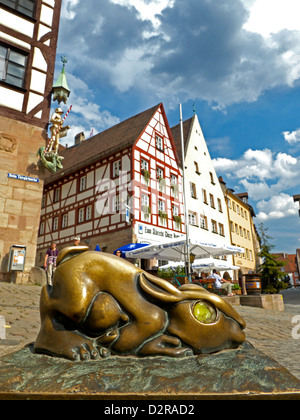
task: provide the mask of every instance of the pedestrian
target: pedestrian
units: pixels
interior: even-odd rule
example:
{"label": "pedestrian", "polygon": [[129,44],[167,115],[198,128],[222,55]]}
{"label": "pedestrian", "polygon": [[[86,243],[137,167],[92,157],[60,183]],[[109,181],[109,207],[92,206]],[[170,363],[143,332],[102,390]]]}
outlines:
{"label": "pedestrian", "polygon": [[213,274],[208,278],[211,278],[215,280],[214,287],[219,290],[222,289],[226,291],[227,292],[227,296],[233,296],[232,291],[232,285],[231,281],[227,281],[227,280],[221,278],[221,277],[217,272],[215,268],[213,271]]}
{"label": "pedestrian", "polygon": [[116,252],[116,256],[122,258],[122,251],[118,250]]}
{"label": "pedestrian", "polygon": [[51,246],[47,251],[46,253],[44,265],[47,276],[47,284],[51,286],[53,285],[53,278],[55,271],[56,267],[56,263],[57,257],[59,253],[58,249],[56,247],[56,243],[52,242]]}
{"label": "pedestrian", "polygon": [[77,237],[74,237],[73,242],[74,240],[74,246],[79,246],[80,244],[81,238],[79,236],[75,236]]}

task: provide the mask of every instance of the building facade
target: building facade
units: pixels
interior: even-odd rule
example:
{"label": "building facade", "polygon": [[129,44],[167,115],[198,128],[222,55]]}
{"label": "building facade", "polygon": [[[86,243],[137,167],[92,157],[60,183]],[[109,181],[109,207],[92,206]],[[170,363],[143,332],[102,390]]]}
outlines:
{"label": "building facade", "polygon": [[288,278],[291,285],[292,286],[299,286],[300,282],[299,281],[299,274],[297,262],[297,254],[275,253],[271,254],[276,257],[277,261],[278,260],[285,263],[285,264],[281,269],[281,270],[285,275],[287,280]]}
{"label": "building facade", "polygon": [[119,247],[132,243],[158,243],[166,239],[182,236],[185,230],[183,204],[182,179],[175,147],[163,105],[160,104],[115,126],[87,140],[81,135],[77,136],[75,145],[61,152],[64,159],[64,169],[56,174],[45,179],[45,185],[38,242],[37,265],[41,265],[46,251],[52,241],[56,242],[59,249],[72,245],[75,236],[80,236],[83,243],[87,244],[92,251],[98,244],[102,250],[111,253]]}
{"label": "building facade", "polygon": [[[211,159],[210,153],[208,149],[198,117],[195,114],[192,118],[184,122],[183,127],[185,149],[184,153],[185,157],[185,165],[187,196],[187,205],[190,236],[201,241],[220,245],[231,244],[231,240],[226,203],[224,195]],[[172,129],[174,139],[181,164],[182,164],[182,152],[180,124]],[[233,265],[232,256],[227,256],[228,265]],[[229,270],[230,276],[233,277],[233,271]]]}
{"label": "building facade", "polygon": [[[0,162],[0,281],[8,281],[27,282],[32,268],[35,264],[36,249],[40,210],[43,191],[43,175],[39,168],[37,154],[38,149],[46,144],[50,109],[51,97],[61,6],[61,0],[0,0]],[[14,272],[9,272],[10,250],[13,245],[22,246],[25,250],[23,261],[23,270]]]}
{"label": "building facade", "polygon": [[234,264],[240,267],[236,280],[246,274],[256,273],[258,268],[258,259],[257,257],[260,251],[258,248],[259,244],[257,238],[256,230],[254,225],[253,218],[255,217],[255,213],[252,207],[248,203],[248,193],[235,194],[233,190],[227,188],[222,178],[219,178],[220,183],[224,192],[228,215],[229,225],[231,236],[231,241],[232,245],[236,245],[245,249],[245,253],[233,257]]}

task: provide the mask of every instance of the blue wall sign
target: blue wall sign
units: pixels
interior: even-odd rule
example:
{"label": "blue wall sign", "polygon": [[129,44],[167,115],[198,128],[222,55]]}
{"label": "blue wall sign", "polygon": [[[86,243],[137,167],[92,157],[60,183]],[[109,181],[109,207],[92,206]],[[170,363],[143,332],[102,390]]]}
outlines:
{"label": "blue wall sign", "polygon": [[29,182],[35,183],[39,183],[39,178],[35,178],[27,176],[20,175],[9,173],[8,174],[8,178],[24,181]]}

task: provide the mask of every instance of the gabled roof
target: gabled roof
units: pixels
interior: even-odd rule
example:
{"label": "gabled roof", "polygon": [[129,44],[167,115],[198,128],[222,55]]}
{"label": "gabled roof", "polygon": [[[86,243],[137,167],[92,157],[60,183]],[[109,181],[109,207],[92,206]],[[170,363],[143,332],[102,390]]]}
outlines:
{"label": "gabled roof", "polygon": [[78,145],[63,150],[60,154],[64,159],[63,162],[63,169],[57,173],[50,176],[45,179],[45,186],[61,178],[98,161],[101,159],[127,147],[132,147],[135,143],[151,120],[153,116],[162,104],[158,104],[158,105],[128,119],[104,131],[89,139],[82,142]]}
{"label": "gabled roof", "polygon": [[[182,165],[182,149],[181,132],[181,128],[180,124],[177,125],[171,128],[171,130],[177,152],[180,165]],[[184,136],[185,154],[187,150],[188,141],[190,137],[190,133],[195,116],[193,116],[193,117],[183,122],[183,134]]]}

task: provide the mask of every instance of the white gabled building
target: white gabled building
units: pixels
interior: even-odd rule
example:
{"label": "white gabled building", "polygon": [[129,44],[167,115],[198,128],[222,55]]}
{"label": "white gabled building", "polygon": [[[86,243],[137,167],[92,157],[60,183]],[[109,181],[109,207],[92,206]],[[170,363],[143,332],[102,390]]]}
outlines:
{"label": "white gabled building", "polygon": [[[187,206],[191,238],[196,238],[202,241],[214,243],[220,245],[226,244],[231,245],[231,241],[227,209],[223,192],[218,179],[197,115],[194,115],[192,118],[184,122],[183,126],[185,146],[185,158],[187,197]],[[179,158],[182,162],[182,154],[180,124],[171,129]],[[232,257],[228,255],[227,262],[231,265],[233,265]],[[228,271],[232,279],[233,277],[233,271]]]}

